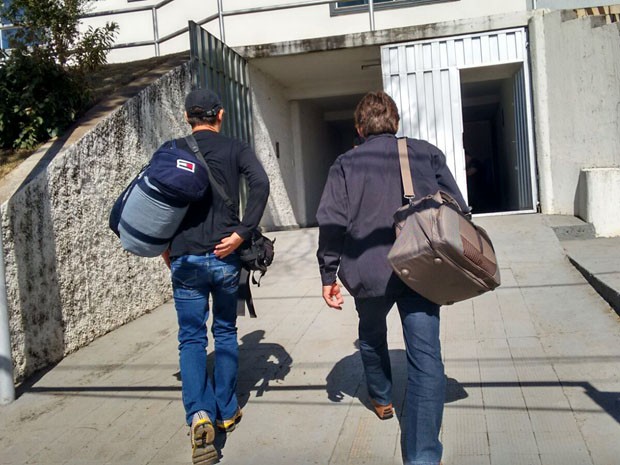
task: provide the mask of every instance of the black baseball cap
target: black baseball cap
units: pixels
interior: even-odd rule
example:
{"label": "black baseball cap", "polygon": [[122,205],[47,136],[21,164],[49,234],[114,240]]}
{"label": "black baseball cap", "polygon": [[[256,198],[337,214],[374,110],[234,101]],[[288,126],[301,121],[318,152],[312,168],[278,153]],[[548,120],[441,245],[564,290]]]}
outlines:
{"label": "black baseball cap", "polygon": [[210,89],[197,89],[192,91],[186,96],[185,103],[185,108],[189,116],[206,116],[211,117],[216,115],[222,107],[222,103],[218,95]]}

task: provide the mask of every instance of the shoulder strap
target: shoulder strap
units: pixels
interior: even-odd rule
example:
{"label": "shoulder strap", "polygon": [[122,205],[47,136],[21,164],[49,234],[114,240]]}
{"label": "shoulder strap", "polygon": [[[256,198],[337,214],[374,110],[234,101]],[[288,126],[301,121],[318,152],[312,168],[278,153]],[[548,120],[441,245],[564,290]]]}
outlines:
{"label": "shoulder strap", "polygon": [[401,172],[401,176],[404,194],[404,197],[410,201],[411,201],[415,198],[415,194],[413,184],[408,154],[407,141],[406,137],[404,138],[399,138],[398,143],[399,159]]}
{"label": "shoulder strap", "polygon": [[203,165],[206,169],[209,180],[212,186],[218,194],[223,200],[227,207],[236,215],[236,209],[232,201],[225,191],[223,187],[214,177],[193,135],[191,134],[187,136],[186,135],[185,140],[190,148],[197,158]]}
{"label": "shoulder strap", "polygon": [[237,311],[237,316],[244,316],[245,312],[246,304],[251,318],[257,318],[254,305],[250,287],[249,283],[250,275],[249,271],[242,267],[240,273],[239,286],[238,290]]}

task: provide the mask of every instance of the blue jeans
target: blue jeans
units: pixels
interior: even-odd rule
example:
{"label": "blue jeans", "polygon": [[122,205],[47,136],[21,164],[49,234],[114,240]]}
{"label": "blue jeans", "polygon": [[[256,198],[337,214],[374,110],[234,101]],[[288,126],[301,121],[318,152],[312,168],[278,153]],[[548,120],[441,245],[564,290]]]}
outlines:
{"label": "blue jeans", "polygon": [[408,378],[404,411],[401,419],[404,459],[405,465],[438,465],[441,459],[443,447],[439,439],[445,395],[446,382],[440,347],[439,330],[439,306],[412,292],[408,291],[400,297],[355,298],[355,303],[359,318],[359,331],[360,349],[370,397],[382,405],[392,403],[392,377],[388,347],[386,318],[393,305],[397,304],[401,319],[407,356]]}
{"label": "blue jeans", "polygon": [[[178,334],[182,385],[182,394],[187,423],[191,424],[193,414],[200,410],[206,411],[213,424],[218,419],[228,419],[233,417],[238,407],[236,394],[238,363],[238,349],[236,319],[236,309],[240,267],[240,261],[238,255],[234,253],[221,260],[213,254],[201,255],[186,255],[174,259],[171,264],[173,294],[177,314],[179,330]],[[214,338],[215,361],[213,377],[209,377],[207,370],[207,329],[206,325],[209,315],[209,295],[212,295],[213,311],[212,333]]]}

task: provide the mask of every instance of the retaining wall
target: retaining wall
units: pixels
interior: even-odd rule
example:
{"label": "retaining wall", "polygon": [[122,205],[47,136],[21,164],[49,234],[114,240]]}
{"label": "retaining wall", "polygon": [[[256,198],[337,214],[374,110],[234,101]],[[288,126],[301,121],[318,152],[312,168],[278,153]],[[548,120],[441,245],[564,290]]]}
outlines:
{"label": "retaining wall", "polygon": [[15,377],[18,381],[106,333],[160,305],[171,297],[168,271],[160,259],[139,258],[122,251],[119,241],[108,228],[108,213],[116,197],[162,141],[185,134],[189,130],[183,119],[183,100],[190,87],[189,66],[184,65],[170,72],[103,119],[75,143],[69,144],[54,155],[54,143],[36,169],[1,207],[1,214],[12,351]]}

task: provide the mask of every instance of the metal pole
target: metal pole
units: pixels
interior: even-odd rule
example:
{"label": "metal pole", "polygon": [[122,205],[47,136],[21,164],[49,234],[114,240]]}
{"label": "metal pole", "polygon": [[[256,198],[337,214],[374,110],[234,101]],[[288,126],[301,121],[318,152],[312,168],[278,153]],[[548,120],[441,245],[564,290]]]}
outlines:
{"label": "metal pole", "polygon": [[153,29],[154,37],[155,53],[158,58],[160,54],[159,35],[158,28],[157,7],[153,7],[152,9],[152,13]]}
{"label": "metal pole", "polygon": [[219,20],[220,36],[220,40],[224,43],[225,43],[225,39],[224,20],[222,2],[222,0],[218,0],[218,14]]}
{"label": "metal pole", "polygon": [[371,31],[375,31],[374,9],[374,0],[369,0],[369,9],[370,25],[370,29]]}
{"label": "metal pole", "polygon": [[15,390],[13,376],[13,365],[10,338],[10,331],[6,289],[4,255],[2,241],[2,231],[0,226],[0,405],[5,405],[15,400]]}

